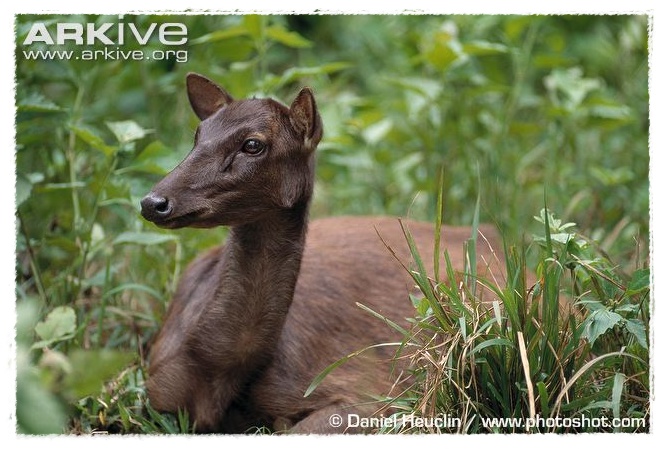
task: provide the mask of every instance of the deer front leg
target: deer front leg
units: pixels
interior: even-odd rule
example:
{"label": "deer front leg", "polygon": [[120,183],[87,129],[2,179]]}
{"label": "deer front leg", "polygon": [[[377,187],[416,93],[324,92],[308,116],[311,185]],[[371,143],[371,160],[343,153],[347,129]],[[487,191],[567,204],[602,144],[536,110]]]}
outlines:
{"label": "deer front leg", "polygon": [[147,388],[150,404],[153,408],[161,412],[178,413],[179,410],[188,410],[190,422],[194,424],[197,432],[206,433],[218,432],[222,429],[227,410],[240,388],[240,382],[231,376],[213,376],[205,372],[194,373],[191,362],[185,361],[179,356],[167,363],[152,369],[147,382]]}

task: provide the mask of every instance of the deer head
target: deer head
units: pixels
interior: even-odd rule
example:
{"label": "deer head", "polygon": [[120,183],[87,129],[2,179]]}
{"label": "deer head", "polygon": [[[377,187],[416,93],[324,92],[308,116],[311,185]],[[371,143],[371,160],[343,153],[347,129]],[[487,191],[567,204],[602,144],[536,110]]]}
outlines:
{"label": "deer head", "polygon": [[194,227],[234,226],[259,220],[273,212],[307,204],[312,194],[314,173],[314,151],[322,136],[322,124],[312,91],[303,87],[289,108],[271,99],[234,100],[225,90],[201,75],[190,73],[187,77],[187,92],[192,109],[201,121],[196,131],[193,148],[186,158],[141,200],[142,216],[159,226],[167,228]]}

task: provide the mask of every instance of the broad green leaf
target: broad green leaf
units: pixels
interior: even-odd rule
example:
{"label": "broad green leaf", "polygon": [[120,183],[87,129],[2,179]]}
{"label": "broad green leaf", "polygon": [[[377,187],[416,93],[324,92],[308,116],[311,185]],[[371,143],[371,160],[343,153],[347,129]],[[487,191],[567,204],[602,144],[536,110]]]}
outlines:
{"label": "broad green leaf", "polygon": [[305,77],[314,77],[334,73],[349,68],[351,64],[344,62],[333,62],[318,66],[306,67],[292,67],[284,71],[281,76],[267,76],[265,81],[262,84],[262,90],[267,92],[275,90],[285,85]]}
{"label": "broad green leaf", "polygon": [[644,323],[639,320],[635,319],[630,319],[625,321],[625,326],[627,331],[635,337],[637,341],[643,348],[648,349],[647,340],[646,329]]}
{"label": "broad green leaf", "polygon": [[39,93],[34,93],[19,101],[17,107],[17,112],[58,112],[63,111],[63,109]]}
{"label": "broad green leaf", "polygon": [[132,171],[149,173],[163,175],[169,172],[178,162],[179,158],[175,152],[160,141],[154,141],[147,145],[136,158],[132,165],[116,171],[119,174]]}
{"label": "broad green leaf", "polygon": [[42,340],[49,342],[65,339],[72,336],[76,329],[76,314],[73,308],[66,306],[60,306],[52,310],[46,317],[46,318],[35,326],[35,331]]}
{"label": "broad green leaf", "polygon": [[619,312],[624,312],[633,313],[638,311],[640,307],[638,304],[628,303],[624,303],[617,306],[614,310],[614,311]]}
{"label": "broad green leaf", "polygon": [[634,295],[639,294],[644,292],[650,288],[650,269],[648,268],[636,270],[633,274],[632,277],[628,284],[626,292],[627,295]]}
{"label": "broad green leaf", "polygon": [[466,58],[462,46],[453,34],[446,30],[442,30],[429,37],[423,43],[424,50],[423,55],[427,62],[439,70],[443,72],[449,69],[454,62],[460,62]]}
{"label": "broad green leaf", "polygon": [[131,120],[126,121],[110,122],[105,123],[113,133],[120,144],[125,144],[143,138],[152,131],[143,128],[135,122]]}
{"label": "broad green leaf", "polygon": [[106,156],[110,156],[114,154],[118,151],[118,147],[107,145],[102,138],[89,128],[75,125],[70,125],[69,128],[74,132],[77,137],[89,145],[93,148],[103,152]]}
{"label": "broad green leaf", "polygon": [[174,235],[148,232],[140,232],[128,231],[120,234],[114,239],[113,244],[121,244],[128,243],[146,245],[150,245],[159,244],[170,241],[174,241],[178,239],[178,237]]}
{"label": "broad green leaf", "polygon": [[561,98],[556,96],[567,111],[572,111],[578,108],[590,93],[600,88],[602,84],[599,79],[593,78],[584,78],[582,68],[578,67],[573,67],[569,69],[556,69],[544,79],[545,86],[550,92],[563,94]]}
{"label": "broad green leaf", "polygon": [[16,178],[16,206],[19,206],[25,201],[29,198],[32,190],[32,184],[29,179],[25,175],[21,173],[17,173]]}
{"label": "broad green leaf", "polygon": [[585,326],[581,337],[587,338],[587,339],[592,346],[596,339],[622,321],[623,319],[620,315],[605,308],[599,310],[593,311],[585,321]]}

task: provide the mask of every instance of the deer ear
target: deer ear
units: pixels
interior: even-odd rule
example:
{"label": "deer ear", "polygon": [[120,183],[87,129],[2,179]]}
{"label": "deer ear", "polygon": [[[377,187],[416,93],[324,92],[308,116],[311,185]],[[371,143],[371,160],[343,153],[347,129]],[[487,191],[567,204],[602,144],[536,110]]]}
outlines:
{"label": "deer ear", "polygon": [[213,114],[223,106],[233,101],[233,99],[227,92],[212,81],[201,75],[194,73],[189,73],[186,78],[187,90],[189,101],[193,110],[200,120],[204,120]]}
{"label": "deer ear", "polygon": [[295,130],[304,135],[304,143],[307,150],[312,151],[322,138],[323,130],[322,122],[319,114],[317,108],[313,93],[309,87],[305,87],[299,93],[293,102],[290,107],[290,121]]}

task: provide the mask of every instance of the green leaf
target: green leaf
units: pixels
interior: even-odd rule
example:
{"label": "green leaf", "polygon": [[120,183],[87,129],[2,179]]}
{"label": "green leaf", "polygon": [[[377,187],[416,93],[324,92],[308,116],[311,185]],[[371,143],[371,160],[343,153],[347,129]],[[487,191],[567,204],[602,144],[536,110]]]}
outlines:
{"label": "green leaf", "polygon": [[450,68],[453,63],[459,63],[465,60],[467,56],[464,52],[462,46],[456,38],[451,30],[441,30],[424,39],[423,46],[424,50],[422,54],[426,61],[440,71],[444,72]]}
{"label": "green leaf", "polygon": [[464,52],[470,55],[481,56],[488,55],[492,55],[505,53],[508,51],[508,47],[502,44],[488,42],[486,41],[471,41],[473,42],[465,43],[462,47]]}
{"label": "green leaf", "polygon": [[263,34],[266,17],[261,15],[251,14],[244,16],[244,25],[249,35],[257,42],[263,41]]}
{"label": "green leaf", "polygon": [[99,392],[105,382],[111,379],[115,374],[133,360],[135,354],[103,349],[89,351],[80,349],[70,352],[69,357],[72,368],[71,374],[67,376],[64,383],[67,393],[72,397],[78,399]]}
{"label": "green leaf", "polygon": [[590,167],[589,173],[604,186],[608,187],[612,187],[625,184],[633,180],[635,175],[630,167],[619,167],[615,169],[611,169],[600,167]]}
{"label": "green leaf", "polygon": [[30,357],[24,348],[19,347],[17,351],[16,396],[16,417],[17,433],[22,434],[40,435],[45,434],[62,434],[68,422],[67,409],[58,397],[46,388],[35,366],[30,363]]}
{"label": "green leaf", "polygon": [[174,235],[148,232],[138,232],[128,231],[120,234],[114,239],[113,244],[122,244],[126,243],[146,245],[151,245],[160,244],[165,242],[178,240],[178,237]]}
{"label": "green leaf", "polygon": [[35,331],[40,338],[47,342],[53,342],[69,338],[73,335],[76,329],[76,315],[74,309],[68,306],[60,306],[52,310],[42,322],[38,323],[35,327]]}
{"label": "green leaf", "polygon": [[133,164],[116,171],[117,174],[128,172],[140,172],[164,175],[170,171],[177,163],[179,159],[176,153],[170,148],[165,145],[160,141],[154,141],[147,145],[136,158]]}
{"label": "green leaf", "polygon": [[110,122],[106,122],[106,124],[113,133],[120,144],[125,144],[143,138],[152,131],[143,128],[135,122],[131,120],[126,121]]}
{"label": "green leaf", "polygon": [[292,67],[284,71],[281,76],[276,76],[268,75],[262,85],[262,90],[266,92],[275,90],[285,85],[293,82],[305,77],[314,77],[334,73],[351,67],[351,64],[344,62],[333,62],[317,66],[309,67]]}
{"label": "green leaf", "polygon": [[94,131],[88,128],[75,125],[70,125],[69,129],[73,131],[77,137],[95,149],[103,152],[107,156],[111,156],[118,151],[118,147],[107,145],[101,137],[97,135]]}
{"label": "green leaf", "polygon": [[598,78],[584,78],[582,68],[578,67],[573,67],[568,69],[556,69],[544,79],[545,87],[552,93],[561,93],[563,98],[555,97],[561,101],[559,105],[563,105],[566,110],[571,111],[577,109],[591,92],[601,88],[602,84]]}
{"label": "green leaf", "polygon": [[549,394],[546,387],[545,382],[541,381],[536,384],[540,399],[540,403],[543,417],[548,417],[550,413],[549,404]]}
{"label": "green leaf", "polygon": [[314,391],[330,372],[357,356],[368,350],[383,347],[400,346],[402,343],[383,343],[369,346],[347,355],[332,363],[314,378],[302,397],[307,397]]}
{"label": "green leaf", "polygon": [[646,291],[650,288],[650,269],[648,268],[636,270],[633,274],[632,277],[627,286],[626,295],[634,295],[642,293]]}
{"label": "green leaf", "polygon": [[599,310],[593,311],[585,321],[586,323],[581,337],[587,338],[592,346],[597,338],[619,323],[624,320],[622,316],[605,308]]}
{"label": "green leaf", "polygon": [[192,45],[196,45],[206,43],[220,41],[242,36],[246,36],[249,34],[247,28],[241,25],[231,27],[224,29],[215,31],[204,35],[190,41],[188,43]]}
{"label": "green leaf", "polygon": [[17,112],[58,112],[63,111],[63,109],[39,93],[34,93],[19,101],[17,107]]}
{"label": "green leaf", "polygon": [[648,348],[647,343],[646,329],[644,323],[637,319],[629,319],[625,321],[625,327],[628,332],[634,336],[637,341],[642,347],[646,349]]}
{"label": "green leaf", "polygon": [[390,118],[387,118],[366,127],[362,133],[363,138],[367,144],[371,146],[380,143],[385,137],[393,128],[393,123]]}
{"label": "green leaf", "polygon": [[296,32],[286,30],[286,29],[278,25],[270,26],[266,31],[266,35],[271,39],[288,47],[295,48],[309,48],[313,46],[313,43]]}
{"label": "green leaf", "polygon": [[630,108],[622,105],[618,106],[608,105],[596,105],[589,108],[590,113],[592,116],[608,120],[616,120],[620,122],[629,122],[632,118],[632,112]]}
{"label": "green leaf", "polygon": [[612,391],[612,405],[613,417],[616,419],[621,418],[621,398],[626,377],[623,373],[615,373]]}
{"label": "green leaf", "polygon": [[499,337],[484,341],[475,346],[473,350],[468,354],[469,357],[474,354],[486,348],[494,346],[506,346],[514,349],[515,347],[514,343],[507,339]]}
{"label": "green leaf", "polygon": [[28,177],[21,173],[17,173],[16,178],[16,207],[20,206],[21,204],[29,198],[32,190],[32,184],[28,178]]}

